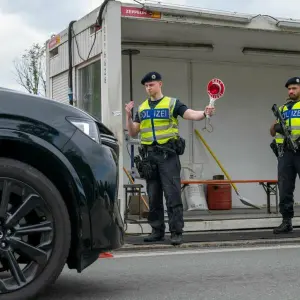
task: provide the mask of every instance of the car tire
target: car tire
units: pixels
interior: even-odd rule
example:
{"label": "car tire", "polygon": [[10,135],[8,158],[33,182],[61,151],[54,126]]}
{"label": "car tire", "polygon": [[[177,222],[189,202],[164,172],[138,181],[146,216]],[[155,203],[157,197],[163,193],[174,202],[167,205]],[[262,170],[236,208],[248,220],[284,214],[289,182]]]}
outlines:
{"label": "car tire", "polygon": [[71,240],[71,228],[69,216],[67,208],[61,195],[54,185],[46,176],[36,169],[25,163],[11,159],[4,158],[0,158],[0,178],[10,178],[26,184],[28,186],[32,188],[41,198],[49,211],[53,226],[51,229],[53,233],[53,244],[51,247],[51,254],[47,258],[47,262],[45,262],[41,271],[39,271],[37,277],[20,289],[17,289],[11,292],[0,293],[0,300],[19,300],[36,299],[37,295],[43,292],[45,288],[54,283],[64,268],[69,252]]}

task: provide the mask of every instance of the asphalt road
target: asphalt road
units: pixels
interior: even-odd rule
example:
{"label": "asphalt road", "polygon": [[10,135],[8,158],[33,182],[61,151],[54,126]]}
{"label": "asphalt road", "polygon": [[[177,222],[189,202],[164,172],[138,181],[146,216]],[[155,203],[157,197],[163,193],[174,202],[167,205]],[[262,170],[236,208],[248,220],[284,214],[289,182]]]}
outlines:
{"label": "asphalt road", "polygon": [[48,289],[44,296],[40,297],[41,300],[77,300],[81,299],[88,300],[165,300],[169,299],[196,300],[249,300],[257,299],[264,300],[280,300],[299,299],[300,273],[300,246],[281,246],[275,246],[269,249],[261,248],[236,249],[180,250],[174,252],[120,253],[113,258],[101,259],[82,274],[65,270],[54,286]]}

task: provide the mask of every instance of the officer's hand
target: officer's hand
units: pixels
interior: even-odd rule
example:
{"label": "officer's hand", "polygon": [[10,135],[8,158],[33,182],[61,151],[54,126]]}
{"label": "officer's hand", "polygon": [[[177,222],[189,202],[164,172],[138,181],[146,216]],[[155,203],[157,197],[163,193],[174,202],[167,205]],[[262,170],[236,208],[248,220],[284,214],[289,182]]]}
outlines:
{"label": "officer's hand", "polygon": [[130,101],[129,103],[125,104],[125,110],[128,118],[131,118],[132,116],[132,109],[134,106],[134,101]]}
{"label": "officer's hand", "polygon": [[282,131],[280,124],[276,123],[278,124],[274,124],[274,129],[276,133],[278,133],[282,134],[281,130]]}
{"label": "officer's hand", "polygon": [[274,125],[274,128],[275,132],[280,134],[284,134],[284,133],[280,124],[278,124],[278,123]]}
{"label": "officer's hand", "polygon": [[205,114],[209,116],[212,116],[215,112],[215,108],[210,106],[206,106],[205,109]]}

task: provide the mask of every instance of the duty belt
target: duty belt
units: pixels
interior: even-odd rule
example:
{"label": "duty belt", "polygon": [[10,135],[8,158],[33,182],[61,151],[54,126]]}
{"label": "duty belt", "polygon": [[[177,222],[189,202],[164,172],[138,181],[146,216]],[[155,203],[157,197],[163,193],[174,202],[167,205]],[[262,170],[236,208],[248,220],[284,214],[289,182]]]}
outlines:
{"label": "duty belt", "polygon": [[167,160],[168,155],[174,154],[175,153],[176,155],[176,150],[172,149],[171,146],[172,145],[163,144],[165,145],[152,145],[146,146],[144,147],[144,151],[146,156],[150,155],[151,157],[151,153],[163,154],[165,160],[166,158]]}
{"label": "duty belt", "polygon": [[164,153],[164,155],[168,154],[175,153],[178,155],[182,155],[184,153],[185,147],[185,141],[183,138],[179,137],[178,139],[174,140],[170,140],[166,143],[161,145],[162,144],[148,145],[142,145],[144,152],[150,153],[150,152],[154,153],[153,152],[159,153],[158,152]]}
{"label": "duty belt", "polygon": [[148,152],[175,152],[174,148],[173,150],[171,146],[172,145],[166,144],[162,145],[150,145],[144,146],[144,149]]}

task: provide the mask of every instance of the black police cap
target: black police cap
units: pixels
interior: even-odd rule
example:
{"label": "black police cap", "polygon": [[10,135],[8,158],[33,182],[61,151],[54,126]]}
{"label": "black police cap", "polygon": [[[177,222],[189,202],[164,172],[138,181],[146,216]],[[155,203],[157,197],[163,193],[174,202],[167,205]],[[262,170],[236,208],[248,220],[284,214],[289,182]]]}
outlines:
{"label": "black police cap", "polygon": [[290,78],[286,83],[285,85],[286,89],[290,84],[300,84],[300,77],[294,77]]}
{"label": "black police cap", "polygon": [[148,73],[142,78],[141,83],[143,85],[147,82],[155,81],[160,80],[162,80],[162,76],[157,72],[150,72]]}

